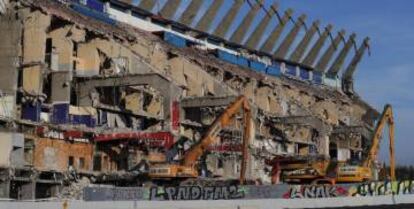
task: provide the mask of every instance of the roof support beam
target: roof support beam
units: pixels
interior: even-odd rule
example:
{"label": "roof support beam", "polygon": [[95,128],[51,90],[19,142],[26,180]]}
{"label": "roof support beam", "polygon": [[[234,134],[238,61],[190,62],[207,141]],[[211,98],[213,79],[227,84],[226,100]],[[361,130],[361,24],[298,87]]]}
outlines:
{"label": "roof support beam", "polygon": [[315,70],[317,72],[325,72],[328,65],[337,49],[338,49],[340,42],[345,39],[344,37],[346,33],[346,31],[345,30],[341,30],[335,38],[328,49],[325,52],[317,64]]}
{"label": "roof support beam", "polygon": [[235,18],[241,7],[245,1],[246,0],[235,0],[234,3],[221,22],[217,27],[213,33],[215,35],[219,37],[224,38],[228,31]]}
{"label": "roof support beam", "polygon": [[201,31],[208,32],[209,29],[224,1],[225,0],[214,0],[213,2],[201,19],[197,24],[196,29]]}
{"label": "roof support beam", "polygon": [[261,1],[258,1],[255,5],[251,7],[251,9],[248,13],[244,18],[243,20],[236,30],[232,35],[230,39],[230,41],[235,43],[242,44],[243,40],[246,35],[247,32],[251,26],[252,23],[257,14],[262,6]]}
{"label": "roof support beam", "polygon": [[156,0],[145,0],[141,1],[141,2],[138,7],[145,10],[150,11],[154,8],[156,2],[154,1]]}
{"label": "roof support beam", "polygon": [[289,59],[291,61],[298,63],[300,62],[308,47],[312,39],[316,33],[319,29],[319,27],[320,21],[318,20],[314,22],[313,23],[311,28],[309,28],[301,42],[298,45],[294,51],[291,55]]}
{"label": "roof support beam", "polygon": [[200,9],[203,3],[203,1],[197,0],[192,0],[192,1],[188,7],[187,8],[182,15],[179,20],[179,22],[185,25],[191,25],[193,21]]}
{"label": "roof support beam", "polygon": [[[247,48],[256,49],[260,41],[263,36],[263,34],[269,24],[269,23],[272,18],[273,14],[269,14],[267,11],[265,15],[263,18],[252,34],[248,39],[246,43]],[[276,12],[278,8],[278,4],[276,3],[274,3],[271,7],[271,11],[272,11]]]}
{"label": "roof support beam", "polygon": [[174,16],[177,10],[181,3],[181,0],[168,0],[165,4],[161,11],[160,10],[160,15],[165,18],[168,19],[172,19]]}
{"label": "roof support beam", "polygon": [[291,30],[284,40],[283,40],[281,44],[274,54],[275,57],[280,59],[284,59],[286,56],[290,48],[297,36],[300,30],[305,23],[306,18],[306,14],[302,14],[295,23],[294,27]]}
{"label": "roof support beam", "polygon": [[355,43],[356,34],[354,32],[349,38],[344,47],[339,54],[330,68],[327,73],[327,76],[332,78],[336,77],[338,73],[342,68],[346,58],[349,53],[350,50]]}
{"label": "roof support beam", "polygon": [[325,30],[318,40],[307,55],[303,62],[304,65],[311,67],[313,67],[314,64],[318,56],[326,41],[326,40],[330,35],[333,26],[329,24],[325,29]]}
{"label": "roof support beam", "polygon": [[370,38],[368,36],[367,39],[366,37],[356,53],[353,58],[343,75],[343,78],[346,79],[352,79],[354,73],[364,54],[367,49],[368,49],[369,45]]}
{"label": "roof support beam", "polygon": [[269,37],[267,38],[265,42],[262,46],[260,50],[266,52],[271,53],[276,43],[292,15],[293,14],[293,10],[291,9],[287,9],[289,10],[286,10],[284,15],[281,19],[278,25],[274,29],[271,33]]}

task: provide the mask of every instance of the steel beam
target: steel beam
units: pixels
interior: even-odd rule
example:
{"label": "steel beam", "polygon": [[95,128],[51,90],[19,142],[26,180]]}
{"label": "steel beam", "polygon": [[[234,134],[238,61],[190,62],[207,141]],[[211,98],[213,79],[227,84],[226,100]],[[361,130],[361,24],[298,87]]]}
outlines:
{"label": "steel beam", "polygon": [[291,61],[298,63],[300,62],[310,43],[312,39],[316,33],[319,29],[319,27],[320,21],[318,20],[314,22],[313,22],[312,26],[309,28],[301,42],[298,45],[294,51],[291,55],[289,59]]}
{"label": "steel beam", "polygon": [[161,11],[159,12],[161,16],[167,19],[172,19],[174,16],[177,10],[181,3],[181,0],[168,0],[165,4]]}
{"label": "steel beam", "polygon": [[235,0],[234,3],[223,19],[218,27],[217,27],[213,33],[213,34],[222,38],[224,38],[234,20],[241,7],[245,1],[246,0]]}
{"label": "steel beam", "polygon": [[279,23],[274,29],[271,33],[269,37],[267,38],[265,42],[262,46],[260,50],[266,52],[271,53],[276,43],[292,15],[293,14],[293,10],[291,9],[287,9],[283,17],[281,19]]}
{"label": "steel beam", "polygon": [[315,68],[315,71],[320,72],[325,72],[328,65],[332,58],[334,54],[338,48],[341,41],[342,40],[344,40],[344,36],[345,36],[346,32],[345,30],[341,30],[335,38],[328,49],[325,52],[317,64]]}
{"label": "steel beam", "polygon": [[183,13],[179,20],[179,22],[185,25],[191,25],[193,21],[200,9],[203,3],[203,1],[199,0],[192,0],[192,1],[185,11]]}
{"label": "steel beam", "polygon": [[325,30],[315,44],[307,55],[303,62],[304,65],[311,67],[313,67],[316,60],[327,39],[330,35],[333,26],[329,24],[325,29]]}
{"label": "steel beam", "polygon": [[275,57],[280,59],[284,59],[286,56],[290,48],[298,34],[300,30],[305,23],[306,18],[307,18],[305,14],[302,14],[295,23],[294,26],[289,33],[282,42],[281,44],[274,54]]}
{"label": "steel beam", "polygon": [[247,32],[251,26],[252,23],[257,14],[262,6],[261,1],[255,4],[244,18],[243,20],[236,30],[232,35],[230,39],[231,42],[236,43],[242,44],[243,40],[246,35]]}
{"label": "steel beam", "polygon": [[[248,39],[246,43],[247,48],[256,49],[260,41],[263,36],[263,34],[274,14],[275,13],[269,13],[267,12],[259,24],[255,29],[251,36]],[[273,11],[277,11],[278,7],[278,5],[279,4],[275,3],[271,6],[271,10]]]}
{"label": "steel beam", "polygon": [[330,68],[327,73],[327,76],[332,78],[336,77],[338,73],[342,68],[346,58],[350,50],[355,43],[356,34],[354,32],[349,38],[343,49],[341,51]]}
{"label": "steel beam", "polygon": [[225,0],[214,0],[213,2],[201,19],[197,24],[196,29],[201,31],[208,32],[208,31],[218,12],[224,1]]}
{"label": "steel beam", "polygon": [[150,11],[154,8],[156,1],[154,0],[145,0],[141,1],[141,2],[138,7],[145,10]]}

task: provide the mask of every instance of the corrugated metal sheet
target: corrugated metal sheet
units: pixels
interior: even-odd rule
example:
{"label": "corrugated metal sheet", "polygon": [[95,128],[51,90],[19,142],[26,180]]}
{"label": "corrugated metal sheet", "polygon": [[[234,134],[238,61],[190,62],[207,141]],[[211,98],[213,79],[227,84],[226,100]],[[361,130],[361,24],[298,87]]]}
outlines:
{"label": "corrugated metal sheet", "polygon": [[281,71],[280,66],[273,64],[275,65],[268,66],[266,70],[266,73],[273,76],[277,76],[277,77],[281,76]]}
{"label": "corrugated metal sheet", "polygon": [[165,41],[177,47],[182,48],[186,47],[187,46],[187,42],[185,38],[179,36],[172,33],[166,32],[164,32],[164,36],[163,37]]}
{"label": "corrugated metal sheet", "polygon": [[250,60],[249,63],[249,67],[254,70],[260,72],[266,72],[266,65],[263,63],[256,61]]}

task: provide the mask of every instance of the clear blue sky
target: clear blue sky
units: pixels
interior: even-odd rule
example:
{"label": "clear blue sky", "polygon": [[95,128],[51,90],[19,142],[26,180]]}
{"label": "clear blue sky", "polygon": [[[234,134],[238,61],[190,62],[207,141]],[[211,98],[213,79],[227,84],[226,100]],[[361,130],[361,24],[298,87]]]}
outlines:
{"label": "clear blue sky", "polygon": [[[414,0],[278,0],[281,10],[291,7],[295,10],[294,16],[298,17],[301,13],[306,13],[308,17],[308,26],[313,20],[320,19],[323,27],[331,22],[335,27],[335,31],[346,28],[348,36],[352,31],[357,33],[359,42],[366,36],[371,37],[371,49],[372,53],[370,57],[366,56],[360,65],[356,74],[356,89],[363,99],[381,111],[386,103],[392,104],[394,108],[396,121],[396,150],[398,164],[414,164],[414,137],[412,137],[414,130],[414,15]],[[220,20],[231,4],[231,0],[225,0],[225,5],[219,10],[220,14],[214,22],[211,31],[219,24]],[[245,5],[237,16],[237,21],[233,24],[232,31],[240,23],[249,8]],[[382,160],[387,157],[387,137],[384,137],[381,152]],[[191,0],[183,0],[179,10],[175,16],[177,18]],[[206,8],[213,0],[206,0],[202,8]],[[193,24],[202,16],[204,11],[200,11]],[[158,8],[162,7],[166,0],[160,0]],[[263,11],[255,20],[255,23],[264,15]],[[266,0],[266,5],[270,4],[272,0]],[[138,4],[140,0],[135,0],[134,3]],[[274,18],[273,25],[278,22]]]}

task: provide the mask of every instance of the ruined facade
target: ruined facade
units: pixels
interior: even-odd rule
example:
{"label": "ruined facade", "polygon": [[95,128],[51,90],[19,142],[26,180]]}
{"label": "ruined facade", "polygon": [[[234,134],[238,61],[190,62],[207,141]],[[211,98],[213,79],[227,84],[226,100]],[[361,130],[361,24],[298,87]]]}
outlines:
{"label": "ruined facade", "polygon": [[[249,148],[248,178],[269,182],[269,171],[265,161],[275,156],[323,156],[345,161],[363,156],[378,113],[355,94],[349,87],[352,76],[364,48],[358,51],[347,71],[347,82],[343,86],[337,72],[342,69],[347,49],[345,45],[330,69],[326,67],[333,56],[334,50],[331,46],[317,64],[315,55],[305,56],[305,50],[301,49],[295,52],[296,63],[286,58],[304,16],[293,26],[292,35],[285,38],[284,45],[278,47],[273,57],[271,50],[264,54],[257,53],[258,44],[257,37],[249,37],[249,49],[230,42],[239,42],[243,37],[235,36],[229,41],[217,38],[210,40],[201,31],[208,31],[208,21],[202,19],[195,30],[169,20],[172,11],[163,10],[164,18],[148,13],[152,4],[133,5],[125,1],[88,1],[22,0],[0,1],[0,26],[5,32],[0,35],[0,143],[3,150],[0,154],[1,177],[0,196],[21,199],[52,197],[71,193],[64,189],[83,178],[100,183],[119,185],[142,185],[135,175],[141,175],[143,164],[179,160],[185,151],[200,140],[209,126],[238,95],[248,96],[253,110],[254,132]],[[210,146],[206,160],[208,169],[212,174],[226,178],[237,178],[240,172],[242,127],[238,118],[231,126],[221,131],[216,144]],[[310,49],[310,53],[318,54],[326,38],[323,33]],[[181,21],[188,23],[194,15],[184,13]],[[265,44],[274,46],[276,34],[272,34]],[[309,47],[311,42],[304,40],[301,47]],[[279,33],[284,28],[278,26],[273,33]],[[213,15],[210,8],[203,18]],[[255,15],[257,8],[253,7],[250,15]],[[218,1],[210,7],[220,6]],[[200,5],[189,5],[196,8]]]}

